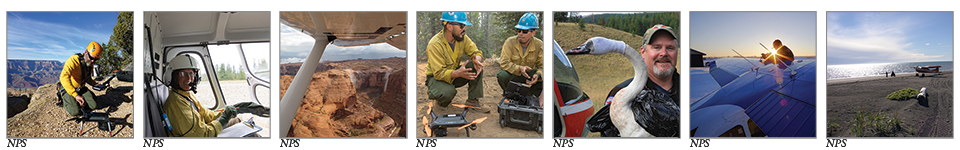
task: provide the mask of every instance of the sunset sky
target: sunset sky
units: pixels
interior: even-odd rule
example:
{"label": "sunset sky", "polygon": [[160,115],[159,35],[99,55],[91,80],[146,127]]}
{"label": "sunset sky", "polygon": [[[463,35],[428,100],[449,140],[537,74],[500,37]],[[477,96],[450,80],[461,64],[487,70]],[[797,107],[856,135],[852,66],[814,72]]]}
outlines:
{"label": "sunset sky", "polygon": [[782,43],[792,49],[795,56],[816,56],[816,12],[690,12],[690,47],[707,54],[705,57],[737,56],[732,49],[747,57],[757,56],[766,51],[760,44],[770,48],[775,39],[780,38]]}

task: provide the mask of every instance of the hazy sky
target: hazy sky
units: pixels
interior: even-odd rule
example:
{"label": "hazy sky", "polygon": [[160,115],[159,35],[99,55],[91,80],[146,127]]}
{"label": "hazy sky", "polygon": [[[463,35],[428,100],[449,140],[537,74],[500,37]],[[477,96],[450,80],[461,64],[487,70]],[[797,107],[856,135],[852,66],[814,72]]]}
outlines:
{"label": "hazy sky", "polygon": [[816,12],[690,12],[690,47],[707,54],[706,57],[738,56],[731,48],[745,56],[757,56],[766,51],[760,44],[761,43],[769,49],[772,45],[773,41],[778,38],[793,51],[795,56],[816,56]]}
{"label": "hazy sky", "polygon": [[[242,65],[240,53],[236,48],[238,44],[231,44],[229,45],[212,45],[208,46],[209,50],[211,54],[211,61],[215,64],[228,64],[232,65],[237,68],[232,69],[239,69],[240,65]],[[269,66],[255,66],[258,60],[265,60],[270,61],[270,55],[269,51],[270,47],[270,43],[243,43],[241,44],[245,54],[243,55],[247,60],[248,65],[255,71],[259,69],[263,70],[268,69]]]}
{"label": "hazy sky", "polygon": [[7,12],[7,59],[53,60],[64,61],[70,56],[77,53],[82,53],[90,42],[95,41],[99,43],[108,43],[116,22],[117,12]]}
{"label": "hazy sky", "polygon": [[827,12],[827,60],[829,65],[845,64],[878,63],[912,62],[919,61],[953,61],[953,12]]}
{"label": "hazy sky", "polygon": [[[336,61],[361,58],[366,59],[376,59],[394,57],[406,57],[406,51],[404,51],[385,43],[381,43],[364,46],[342,47],[332,45],[328,45],[320,61]],[[280,49],[280,64],[301,62],[308,56],[314,44],[315,40],[311,37],[295,29],[284,24],[281,24]]]}

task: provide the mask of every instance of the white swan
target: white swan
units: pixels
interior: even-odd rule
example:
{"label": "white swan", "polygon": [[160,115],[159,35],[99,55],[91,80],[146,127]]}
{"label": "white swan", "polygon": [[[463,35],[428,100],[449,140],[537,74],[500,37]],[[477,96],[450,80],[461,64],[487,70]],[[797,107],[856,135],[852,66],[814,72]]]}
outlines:
{"label": "white swan", "polygon": [[632,64],[634,72],[634,80],[626,87],[620,90],[613,99],[609,107],[611,120],[619,131],[621,137],[655,137],[651,133],[647,132],[638,122],[631,107],[631,101],[636,98],[644,87],[648,76],[646,64],[640,54],[634,49],[623,42],[600,37],[589,38],[586,43],[578,48],[582,50],[586,50],[589,54],[600,55],[610,53],[619,53],[626,57]]}

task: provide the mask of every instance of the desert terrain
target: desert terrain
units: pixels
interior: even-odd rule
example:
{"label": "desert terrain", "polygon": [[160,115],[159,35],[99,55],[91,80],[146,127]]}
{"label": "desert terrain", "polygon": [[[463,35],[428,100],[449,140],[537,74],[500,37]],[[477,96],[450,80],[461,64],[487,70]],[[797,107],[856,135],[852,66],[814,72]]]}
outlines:
{"label": "desert terrain", "polygon": [[[405,58],[394,57],[381,59],[361,59],[327,62],[323,62],[318,65],[307,88],[289,132],[284,134],[291,137],[406,137],[406,79]],[[301,64],[297,63],[281,64],[281,97],[285,94]]]}
{"label": "desert terrain", "polygon": [[[70,116],[62,106],[57,106],[56,83],[41,86],[34,90],[16,90],[8,89],[8,104],[7,132],[7,137],[110,137],[110,131],[106,131],[98,129],[98,123],[94,121],[85,122],[82,127],[77,121],[77,117]],[[109,117],[113,124],[112,137],[133,137],[134,120],[133,109],[133,83],[116,80],[111,80],[111,87],[106,90],[100,91],[92,90],[99,105],[93,112],[98,113],[110,113]],[[13,101],[18,101],[19,104],[13,106],[9,105]],[[11,110],[21,110],[23,111],[11,114]],[[91,85],[87,87],[92,89]]]}

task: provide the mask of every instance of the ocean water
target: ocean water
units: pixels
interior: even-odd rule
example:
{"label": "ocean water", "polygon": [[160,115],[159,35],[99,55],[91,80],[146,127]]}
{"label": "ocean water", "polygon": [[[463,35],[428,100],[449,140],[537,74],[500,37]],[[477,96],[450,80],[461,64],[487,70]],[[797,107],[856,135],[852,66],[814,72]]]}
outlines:
{"label": "ocean water", "polygon": [[877,76],[886,76],[885,72],[889,72],[892,71],[899,75],[913,75],[916,73],[915,69],[909,67],[920,66],[932,66],[937,65],[942,66],[939,71],[953,70],[953,61],[935,61],[933,62],[909,62],[897,63],[875,64],[858,64],[836,65],[827,65],[827,79],[836,79],[860,77]]}

